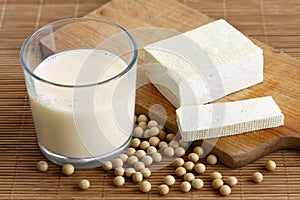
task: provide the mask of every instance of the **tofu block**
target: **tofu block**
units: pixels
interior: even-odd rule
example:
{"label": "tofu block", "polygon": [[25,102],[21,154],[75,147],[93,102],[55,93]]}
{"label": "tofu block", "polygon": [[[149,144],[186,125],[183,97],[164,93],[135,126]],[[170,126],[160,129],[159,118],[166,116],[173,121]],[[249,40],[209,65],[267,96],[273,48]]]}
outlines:
{"label": "tofu block", "polygon": [[245,36],[224,20],[218,20],[195,29],[173,37],[150,44],[145,47],[144,64],[150,80],[155,86],[176,108],[187,105],[204,104],[221,98],[229,94],[254,85],[263,81],[263,53],[262,49],[255,45]]}
{"label": "tofu block", "polygon": [[176,112],[177,121],[182,137],[183,141],[192,141],[202,139],[207,139],[238,134],[258,130],[280,126],[284,124],[284,116],[274,100],[271,96],[263,97],[231,102],[216,103],[203,105],[183,106],[177,109]]}

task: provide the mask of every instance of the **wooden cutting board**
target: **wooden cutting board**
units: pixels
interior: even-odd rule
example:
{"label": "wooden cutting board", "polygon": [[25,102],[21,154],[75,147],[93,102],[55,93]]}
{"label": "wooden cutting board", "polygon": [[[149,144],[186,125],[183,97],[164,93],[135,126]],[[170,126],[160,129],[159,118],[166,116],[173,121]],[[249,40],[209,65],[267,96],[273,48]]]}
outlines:
{"label": "wooden cutting board", "polygon": [[[299,121],[300,105],[299,101],[300,93],[299,85],[300,75],[299,71],[300,67],[300,62],[286,54],[280,53],[263,43],[253,39],[254,43],[261,47],[264,51],[264,82],[227,96],[219,101],[229,101],[245,99],[264,96],[272,96],[278,104],[285,116],[285,125],[277,128],[251,132],[243,134],[215,139],[200,141],[205,148],[207,153],[212,153],[217,155],[220,161],[230,167],[234,168],[242,166],[259,158],[264,155],[276,150],[289,148],[296,149],[300,149],[300,125]],[[88,14],[84,17],[94,17],[113,21],[130,31],[138,41],[139,47],[159,39],[167,38],[180,32],[185,32],[214,20],[182,4],[172,0],[165,0],[161,1],[155,0],[113,0],[100,8]],[[136,113],[145,113],[158,120],[162,120],[166,117],[165,125],[167,129],[173,132],[177,132],[175,109],[155,88],[152,84],[148,83],[147,77],[141,67],[138,67],[138,86],[136,100]],[[69,27],[58,31],[59,35],[57,45],[68,42],[70,44],[77,41],[72,41],[72,35],[86,32]],[[156,37],[151,31],[151,27],[167,28],[162,30]],[[42,43],[51,50],[51,46],[46,40]],[[147,40],[149,35],[151,35],[151,40]],[[143,30],[136,31],[138,28],[143,28]],[[142,65],[141,58],[138,64]]]}

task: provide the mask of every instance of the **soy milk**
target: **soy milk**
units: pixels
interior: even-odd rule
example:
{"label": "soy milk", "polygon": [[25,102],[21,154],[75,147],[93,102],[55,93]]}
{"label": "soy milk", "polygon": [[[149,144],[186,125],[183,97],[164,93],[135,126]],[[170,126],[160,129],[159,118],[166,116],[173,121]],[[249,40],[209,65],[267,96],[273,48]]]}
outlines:
{"label": "soy milk", "polygon": [[[33,90],[28,92],[39,143],[49,151],[53,153],[71,158],[88,158],[101,156],[109,153],[115,150],[121,146],[130,138],[130,134],[132,130],[134,111],[136,74],[135,67],[123,75],[119,74],[125,70],[127,66],[123,60],[116,56],[108,52],[100,50],[91,50],[83,49],[63,52],[49,57],[45,60],[34,70],[34,74],[42,79],[49,80],[53,85],[36,79],[32,84],[34,85]],[[54,84],[65,85],[65,87],[59,87]],[[111,80],[109,80],[117,75],[119,77]],[[103,84],[93,84],[105,81]],[[78,87],[72,87],[73,84]]]}

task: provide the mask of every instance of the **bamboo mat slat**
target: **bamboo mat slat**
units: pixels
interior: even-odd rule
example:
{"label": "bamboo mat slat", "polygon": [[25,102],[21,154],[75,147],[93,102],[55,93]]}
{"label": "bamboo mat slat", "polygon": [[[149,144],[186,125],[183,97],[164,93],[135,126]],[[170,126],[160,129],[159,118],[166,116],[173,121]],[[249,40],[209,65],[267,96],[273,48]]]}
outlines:
{"label": "bamboo mat slat", "polygon": [[[268,155],[244,167],[237,169],[230,169],[221,164],[213,166],[207,166],[207,172],[201,176],[206,184],[201,191],[193,191],[187,194],[179,192],[179,180],[170,190],[170,195],[160,198],[155,189],[162,181],[162,176],[173,173],[173,167],[167,166],[154,172],[150,180],[153,184],[154,190],[148,194],[141,194],[138,190],[137,185],[128,180],[123,188],[115,188],[112,184],[113,173],[104,173],[101,169],[77,170],[73,176],[67,177],[62,175],[58,166],[51,164],[48,173],[38,173],[35,166],[38,161],[45,159],[39,150],[36,140],[33,123],[24,82],[23,75],[19,61],[19,49],[23,41],[32,31],[45,24],[58,19],[69,17],[80,17],[103,5],[109,0],[26,0],[22,1],[16,0],[0,0],[0,7],[0,199],[122,199],[127,200],[132,199],[281,199],[300,199],[300,152],[292,150],[281,150]],[[224,18],[244,33],[296,58],[300,59],[300,0],[252,0],[248,1],[240,0],[179,0],[184,4],[201,12],[215,19]],[[210,187],[209,174],[213,171],[221,171],[225,177],[233,175],[238,178],[239,184],[234,188],[230,197],[222,197]],[[93,186],[87,191],[78,191],[77,184],[81,178],[88,178]],[[260,184],[254,184],[251,180],[251,174],[256,171],[261,171],[265,176],[264,182]],[[278,166],[276,172],[267,172],[264,168],[264,163],[270,159],[275,160]],[[165,165],[169,164],[165,160]]]}

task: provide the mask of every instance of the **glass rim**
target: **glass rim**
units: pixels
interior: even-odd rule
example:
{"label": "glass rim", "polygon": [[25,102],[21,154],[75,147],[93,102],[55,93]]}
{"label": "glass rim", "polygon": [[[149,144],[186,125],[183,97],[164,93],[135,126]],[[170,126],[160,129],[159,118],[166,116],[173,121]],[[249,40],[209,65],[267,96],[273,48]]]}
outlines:
{"label": "glass rim", "polygon": [[[121,77],[129,71],[135,64],[137,60],[138,55],[138,51],[136,43],[133,37],[126,29],[115,23],[110,21],[98,18],[88,18],[84,17],[82,18],[67,18],[55,21],[47,24],[32,32],[25,40],[22,45],[20,49],[20,56],[19,56],[21,64],[23,69],[33,77],[38,80],[48,84],[54,85],[55,86],[72,88],[87,87],[101,85]],[[122,32],[125,33],[131,42],[133,46],[133,55],[129,63],[126,68],[116,75],[108,79],[107,79],[93,83],[85,84],[74,85],[68,84],[63,84],[52,82],[40,77],[33,73],[33,71],[29,68],[25,62],[24,53],[24,51],[26,47],[32,38],[38,33],[53,25],[58,24],[65,21],[96,21],[108,24],[113,26],[118,29]]]}

